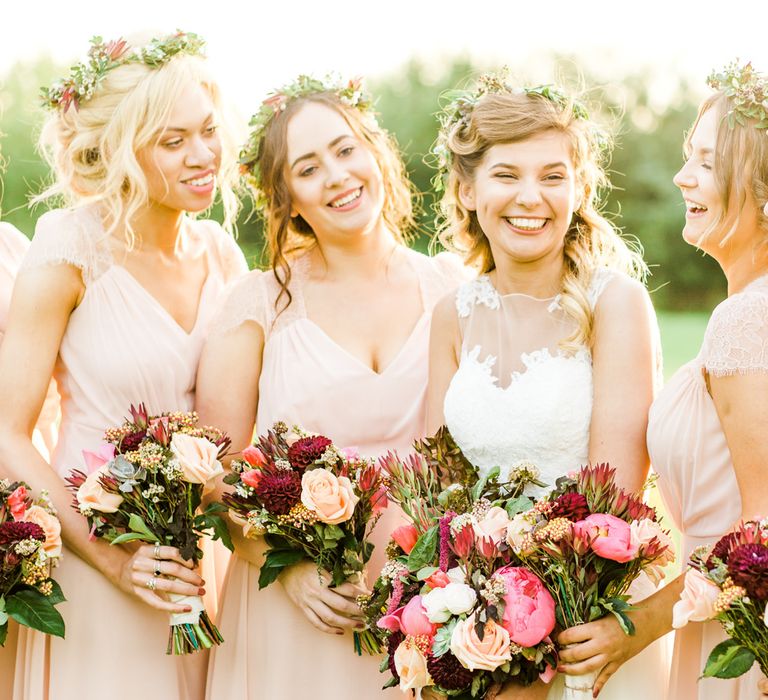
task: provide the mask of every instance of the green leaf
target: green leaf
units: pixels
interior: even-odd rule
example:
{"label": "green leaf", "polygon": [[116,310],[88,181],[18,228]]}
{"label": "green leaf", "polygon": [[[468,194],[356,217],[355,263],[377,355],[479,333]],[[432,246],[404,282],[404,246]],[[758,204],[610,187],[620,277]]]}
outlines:
{"label": "green leaf", "polygon": [[710,654],[705,665],[703,677],[714,677],[724,679],[731,679],[743,675],[751,668],[756,658],[754,653],[735,640],[729,639],[715,646]]}
{"label": "green leaf", "polygon": [[275,581],[284,568],[300,561],[306,557],[301,550],[272,550],[267,553],[264,563],[261,568],[259,579],[259,589],[264,588]]}
{"label": "green leaf", "polygon": [[117,536],[110,541],[110,544],[115,545],[138,540],[141,541],[147,541],[145,535],[140,533],[128,532],[129,533],[124,533]]}
{"label": "green leaf", "polygon": [[24,589],[6,598],[6,609],[9,616],[21,624],[45,633],[64,638],[65,626],[63,618],[46,596],[35,590],[29,589]]}
{"label": "green leaf", "polygon": [[48,579],[48,581],[51,585],[52,589],[51,595],[47,596],[48,601],[53,605],[66,601],[66,599],[60,586],[54,579]]}
{"label": "green leaf", "polygon": [[[227,549],[234,552],[234,547],[227,523],[223,517],[218,514],[221,509],[213,509],[209,506],[203,513],[195,517],[194,522],[194,527],[196,531],[203,532],[210,530],[210,537],[214,540],[220,540]],[[221,504],[211,504],[212,506]]]}
{"label": "green leaf", "polygon": [[[4,646],[7,636],[8,632],[7,615],[4,621],[0,621],[0,644],[0,648]],[[0,615],[0,620],[3,618]]]}
{"label": "green leaf", "polygon": [[495,465],[485,476],[480,478],[472,489],[472,496],[475,501],[480,499],[487,483],[491,479],[498,478],[500,471],[499,467]]}
{"label": "green leaf", "polygon": [[156,535],[151,531],[144,521],[139,515],[132,513],[129,518],[129,527],[132,532],[144,535],[145,540],[149,542],[158,542],[160,541]]}
{"label": "green leaf", "polygon": [[417,571],[433,563],[437,552],[438,532],[438,526],[434,526],[420,536],[408,557],[407,564],[410,571]]}
{"label": "green leaf", "polygon": [[438,571],[439,567],[432,566],[428,566],[420,569],[417,573],[417,580],[424,581]]}
{"label": "green leaf", "polygon": [[509,517],[512,518],[519,513],[528,511],[531,507],[531,501],[529,497],[522,495],[508,501],[505,505],[505,509]]}

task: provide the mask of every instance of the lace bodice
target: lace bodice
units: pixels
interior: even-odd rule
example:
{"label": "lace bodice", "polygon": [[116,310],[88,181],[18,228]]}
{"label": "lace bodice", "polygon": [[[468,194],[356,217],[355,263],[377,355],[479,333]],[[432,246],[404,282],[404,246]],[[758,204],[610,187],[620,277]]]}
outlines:
{"label": "lace bodice", "polygon": [[[568,352],[560,349],[560,342],[571,334],[573,323],[560,308],[559,297],[540,299],[521,294],[499,295],[488,276],[463,284],[456,294],[456,307],[462,332],[462,351],[459,367],[451,382],[445,397],[444,410],[446,424],[467,457],[484,473],[499,465],[504,476],[517,461],[526,460],[536,463],[544,483],[551,484],[560,476],[587,462],[593,393],[591,355],[587,347]],[[594,276],[589,295],[593,308],[613,273],[601,269]],[[542,489],[532,488],[531,495],[539,495]]]}

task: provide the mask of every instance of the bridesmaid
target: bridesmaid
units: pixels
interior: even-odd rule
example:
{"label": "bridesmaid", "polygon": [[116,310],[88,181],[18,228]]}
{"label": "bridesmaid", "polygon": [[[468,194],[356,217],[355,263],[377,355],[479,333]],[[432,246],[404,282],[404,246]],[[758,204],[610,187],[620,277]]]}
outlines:
{"label": "bridesmaid", "polygon": [[[673,180],[680,189],[687,209],[683,239],[713,257],[720,264],[728,282],[728,297],[715,309],[709,321],[699,355],[676,373],[651,407],[647,442],[663,499],[683,538],[681,560],[685,562],[695,546],[712,544],[741,519],[768,515],[768,482],[765,477],[768,452],[765,429],[768,424],[768,260],[768,137],[755,118],[768,119],[768,111],[754,96],[768,93],[768,77],[734,64],[708,82],[716,90],[702,105],[685,145],[686,162]],[[757,666],[749,674],[733,680],[698,679],[710,650],[725,637],[718,623],[691,623],[676,632],[668,697],[705,700],[755,700],[760,697]],[[638,633],[635,637],[623,636],[612,623],[586,627],[583,636],[591,640],[569,651],[574,667],[589,669],[607,665],[604,677],[645,645],[672,629],[672,609],[683,587],[682,576],[642,604],[634,611]]]}
{"label": "bridesmaid", "polygon": [[[330,436],[338,445],[357,446],[363,456],[374,457],[389,449],[409,450],[413,440],[424,435],[428,337],[432,307],[437,299],[460,281],[461,266],[446,254],[431,259],[406,247],[406,234],[413,224],[409,184],[393,140],[378,126],[369,102],[357,84],[338,85],[302,77],[268,99],[251,123],[256,125],[243,155],[257,202],[263,202],[272,274],[252,273],[237,283],[204,350],[198,380],[198,408],[202,420],[226,428],[237,450],[249,444],[255,427],[262,434],[278,420]],[[376,692],[382,685],[376,657],[354,658],[349,631],[361,623],[355,599],[361,590],[348,582],[332,590],[310,561],[293,566],[273,585],[259,592],[257,582],[265,545],[240,538],[226,580],[219,627],[230,643],[216,650],[209,671],[208,698],[348,700],[397,694]],[[398,512],[391,507],[380,520],[373,537],[377,547],[369,569],[369,579],[384,565],[387,536],[397,524]]]}
{"label": "bridesmaid", "polygon": [[[77,68],[81,79],[58,84],[48,92],[53,113],[41,136],[55,174],[55,185],[47,194],[64,194],[73,206],[44,213],[17,281],[8,330],[0,351],[0,469],[14,478],[24,478],[36,490],[47,488],[59,510],[67,550],[56,576],[69,600],[60,607],[67,626],[65,642],[20,629],[14,700],[62,700],[108,696],[126,700],[142,697],[201,698],[205,683],[205,656],[193,655],[179,662],[163,653],[168,631],[168,613],[184,610],[148,588],[151,581],[161,593],[203,593],[203,579],[171,547],[130,549],[89,540],[84,520],[73,509],[63,478],[71,468],[84,468],[80,450],[98,447],[105,427],[120,424],[130,404],[145,400],[151,413],[192,409],[198,359],[211,315],[228,281],[246,271],[244,258],[231,237],[213,222],[185,216],[210,208],[218,184],[230,218],[234,212],[226,173],[234,171],[234,152],[219,124],[222,100],[201,56],[202,41],[196,35],[177,33],[135,49],[122,42],[94,43],[87,63]],[[29,437],[53,372],[62,396],[61,433],[49,467],[34,450]]]}

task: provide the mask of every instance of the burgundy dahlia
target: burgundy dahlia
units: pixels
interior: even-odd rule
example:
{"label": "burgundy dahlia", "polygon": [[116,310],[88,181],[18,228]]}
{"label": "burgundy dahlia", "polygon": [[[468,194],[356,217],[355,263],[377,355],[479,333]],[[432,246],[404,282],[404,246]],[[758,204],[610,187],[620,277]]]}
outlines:
{"label": "burgundy dahlia", "polygon": [[273,470],[275,471],[264,472],[255,491],[266,510],[273,514],[282,515],[286,514],[299,502],[301,493],[301,477],[296,471],[288,470]]}
{"label": "burgundy dahlia", "polygon": [[709,570],[715,567],[714,559],[716,558],[722,561],[723,563],[728,564],[732,552],[740,543],[739,532],[730,532],[719,539],[713,547],[706,564]]}
{"label": "burgundy dahlia", "polygon": [[401,631],[395,631],[390,635],[387,643],[388,659],[388,667],[395,680],[399,682],[400,679],[396,669],[394,658],[395,652],[405,638]]}
{"label": "burgundy dahlia", "polygon": [[585,519],[591,513],[585,495],[578,493],[565,493],[552,502],[549,509],[548,518],[552,519],[560,517],[565,518],[573,522]]}
{"label": "burgundy dahlia", "polygon": [[120,442],[120,450],[122,453],[134,451],[138,448],[142,441],[146,436],[146,430],[138,430],[124,436]]}
{"label": "burgundy dahlia", "polygon": [[292,466],[297,469],[305,469],[316,461],[320,459],[327,448],[331,444],[331,440],[323,436],[308,436],[298,440],[288,448],[288,458]]}
{"label": "burgundy dahlia", "polygon": [[763,601],[768,600],[768,547],[760,544],[745,544],[737,547],[732,551],[728,563],[728,569],[734,582],[744,588],[753,600]]}
{"label": "burgundy dahlia", "polygon": [[465,668],[452,653],[449,651],[441,656],[437,657],[430,655],[427,660],[427,668],[430,675],[436,684],[445,690],[461,690],[467,687],[471,684],[473,677],[473,672]]}
{"label": "burgundy dahlia", "polygon": [[41,526],[35,523],[20,521],[10,521],[0,524],[0,547],[6,547],[27,539],[34,539],[40,541],[45,541],[45,534]]}

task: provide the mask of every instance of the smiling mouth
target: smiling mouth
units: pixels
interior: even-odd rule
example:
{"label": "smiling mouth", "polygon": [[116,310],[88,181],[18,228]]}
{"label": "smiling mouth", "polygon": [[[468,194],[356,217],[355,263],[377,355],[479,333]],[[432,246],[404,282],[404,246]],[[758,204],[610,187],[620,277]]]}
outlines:
{"label": "smiling mouth", "polygon": [[209,173],[199,178],[193,178],[181,181],[185,184],[191,185],[197,187],[201,187],[206,186],[212,183],[214,179],[214,173]]}
{"label": "smiling mouth", "polygon": [[705,206],[699,203],[695,202],[691,200],[685,200],[686,209],[687,213],[694,214],[701,214],[709,210]]}
{"label": "smiling mouth", "polygon": [[343,208],[351,204],[361,197],[363,188],[360,187],[352,191],[339,196],[330,202],[329,202],[328,206],[336,209]]}
{"label": "smiling mouth", "polygon": [[543,230],[549,220],[545,218],[513,217],[504,217],[505,221],[512,227],[519,230],[529,232],[537,232]]}

